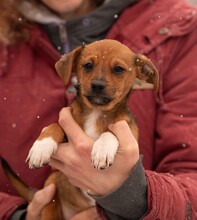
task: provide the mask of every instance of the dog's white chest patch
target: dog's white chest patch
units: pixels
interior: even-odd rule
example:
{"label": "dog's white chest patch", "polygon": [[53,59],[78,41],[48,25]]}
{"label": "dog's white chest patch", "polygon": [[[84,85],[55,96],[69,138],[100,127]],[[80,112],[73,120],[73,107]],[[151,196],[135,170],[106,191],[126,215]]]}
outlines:
{"label": "dog's white chest patch", "polygon": [[84,130],[86,134],[95,140],[99,137],[100,134],[97,133],[96,128],[96,122],[100,115],[101,115],[101,111],[95,110],[86,118],[86,121],[84,125]]}

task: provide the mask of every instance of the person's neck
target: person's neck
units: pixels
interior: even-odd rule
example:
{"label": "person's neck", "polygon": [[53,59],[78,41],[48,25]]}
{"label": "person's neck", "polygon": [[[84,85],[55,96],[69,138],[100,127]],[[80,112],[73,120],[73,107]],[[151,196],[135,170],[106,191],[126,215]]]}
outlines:
{"label": "person's neck", "polygon": [[68,20],[79,17],[83,16],[89,13],[95,9],[96,9],[96,4],[94,0],[83,0],[83,1],[79,7],[73,12],[69,14],[61,14],[60,16],[64,19]]}

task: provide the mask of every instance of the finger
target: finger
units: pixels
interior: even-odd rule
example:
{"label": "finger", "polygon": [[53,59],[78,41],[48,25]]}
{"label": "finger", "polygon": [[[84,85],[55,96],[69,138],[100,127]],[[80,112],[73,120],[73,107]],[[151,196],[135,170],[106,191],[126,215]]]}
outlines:
{"label": "finger", "polygon": [[[69,143],[68,142],[66,143],[62,143],[58,145],[58,147],[54,153],[52,154],[51,158],[53,158],[57,160],[59,160],[59,162],[63,162],[70,154],[73,154],[73,149],[71,148]],[[50,165],[50,160],[49,163]]]}
{"label": "finger", "polygon": [[95,207],[90,207],[92,208],[88,208],[88,209],[81,212],[70,219],[71,220],[89,220],[89,219],[93,220],[97,220],[101,219],[98,215]]}
{"label": "finger", "polygon": [[51,202],[55,193],[55,185],[53,184],[51,184],[40,190],[36,192],[32,201],[29,205],[27,209],[27,213],[26,220],[36,220],[40,219],[41,214],[42,210],[47,204]]}
{"label": "finger", "polygon": [[[51,161],[48,163],[53,166],[52,164],[53,162],[57,162],[57,165],[60,166],[64,165],[66,162],[66,164],[72,162],[72,161],[76,161],[79,157],[79,156],[76,152],[75,147],[74,149],[73,144],[67,143],[61,143],[63,144],[59,144],[57,149],[53,155],[52,154]],[[52,159],[56,159],[58,161],[53,161]]]}
{"label": "finger", "polygon": [[122,120],[120,121],[119,121],[114,124],[110,124],[108,127],[111,132],[118,138],[120,144],[119,149],[119,151],[123,149],[122,148],[130,146],[134,146],[138,147],[138,144],[133,134],[132,133],[130,128],[127,122],[123,120]]}
{"label": "finger", "polygon": [[[114,124],[109,126],[109,128],[114,134],[118,139],[119,143],[119,147],[115,158],[113,166],[111,168],[113,169],[118,173],[122,175],[120,180],[118,182],[117,186],[119,186],[128,176],[131,171],[135,166],[137,162],[139,159],[139,147],[137,141],[132,133],[131,129],[126,121],[122,120],[122,121],[117,122]],[[127,166],[124,165],[127,164]]]}
{"label": "finger", "polygon": [[61,171],[66,175],[68,175],[69,170],[77,172],[81,167],[80,163],[82,154],[86,156],[88,156],[81,152],[81,149],[79,153],[76,153],[75,147],[74,147],[69,143],[65,143],[59,145],[56,151],[52,156],[49,163],[51,166]]}
{"label": "finger", "polygon": [[58,170],[62,170],[64,166],[63,161],[62,163],[58,157],[58,155],[54,155],[50,158],[49,165],[53,168],[54,168]]}
{"label": "finger", "polygon": [[83,141],[86,137],[87,139],[87,136],[81,128],[74,119],[71,112],[71,108],[67,107],[65,107],[60,111],[59,118],[59,123],[61,127],[62,127],[66,134],[68,139],[72,141],[74,145],[78,143],[84,142]]}

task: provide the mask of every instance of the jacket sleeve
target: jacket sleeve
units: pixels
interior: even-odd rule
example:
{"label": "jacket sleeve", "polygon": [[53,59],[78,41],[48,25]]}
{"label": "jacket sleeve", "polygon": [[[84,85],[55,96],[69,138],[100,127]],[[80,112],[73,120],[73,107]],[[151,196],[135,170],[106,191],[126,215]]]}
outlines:
{"label": "jacket sleeve", "polygon": [[9,219],[9,218],[16,209],[21,206],[26,204],[27,202],[21,198],[16,196],[12,196],[2,192],[0,192],[0,210],[1,210],[0,214],[0,218],[1,220],[5,220]]}
{"label": "jacket sleeve", "polygon": [[[193,26],[196,24],[196,19],[194,23],[187,26],[183,25],[178,29],[176,24],[172,25],[176,32],[177,36],[166,36],[165,42],[161,42],[153,52],[149,52],[154,56],[163,56],[163,60],[159,59],[157,60],[160,66],[160,83],[155,116],[154,143],[152,146],[153,152],[153,159],[152,152],[144,154],[144,160],[152,161],[153,164],[152,169],[146,169],[145,172],[147,183],[148,211],[143,218],[145,220],[154,220],[159,219],[163,220],[176,219],[190,219],[192,220],[197,219],[197,154],[197,67],[197,60],[196,56],[197,52],[197,28]],[[106,215],[107,206],[100,203],[103,207],[97,210]],[[131,188],[124,188],[127,192],[126,200]],[[134,211],[130,205],[131,216]],[[118,199],[112,203],[120,201]],[[120,219],[125,217],[121,215]],[[126,205],[125,208],[130,209]],[[124,205],[121,202],[120,206]],[[156,41],[155,44],[160,42]]]}
{"label": "jacket sleeve", "polygon": [[154,157],[155,171],[150,171],[146,170],[146,175],[148,183],[149,214],[144,218],[145,220],[160,219],[164,220],[171,219],[197,219],[197,161],[197,64],[197,60],[196,56],[197,52],[197,44],[196,39],[197,33],[197,29],[189,36],[186,35],[179,39],[177,44],[171,45],[173,53],[171,56],[170,64],[162,76],[161,81],[159,98],[160,100],[158,104],[156,124],[156,135]]}
{"label": "jacket sleeve", "polygon": [[[197,169],[197,92],[197,73],[196,58],[193,54],[197,54],[197,47],[196,43],[189,47],[183,48],[172,60],[168,70],[165,73],[161,80],[162,82],[158,107],[157,111],[155,147],[154,154],[154,161],[155,167],[154,171],[149,170],[145,170],[146,180],[147,180],[148,210],[146,216],[142,217],[144,220],[163,219],[161,220],[178,219],[197,219]],[[106,197],[111,199],[106,202],[106,198],[95,198],[104,210],[106,216],[110,219],[137,219],[134,214],[139,213],[139,208],[136,212],[136,207],[127,201],[134,197],[131,195],[132,187],[129,186],[134,182],[133,178],[129,177],[124,185],[123,193],[119,193],[117,198],[116,191]],[[146,202],[147,197],[143,194],[138,195]],[[125,203],[121,201],[123,195]],[[141,189],[145,190],[145,184]],[[178,42],[181,44],[186,40]],[[120,212],[119,209],[126,210]],[[130,209],[130,214],[126,215]],[[137,185],[135,190],[138,191]],[[148,155],[143,156],[148,158]],[[143,170],[140,173],[142,176]],[[132,171],[131,176],[134,175]]]}
{"label": "jacket sleeve", "polygon": [[147,204],[147,183],[145,174],[141,159],[142,158],[140,158],[135,167],[123,184],[122,184],[113,192],[107,195],[99,197],[97,196],[92,196],[96,201],[99,206],[97,206],[101,209],[104,208],[103,212],[104,212],[108,219],[117,220],[125,220],[123,219],[135,220],[139,219],[146,214],[148,209]]}

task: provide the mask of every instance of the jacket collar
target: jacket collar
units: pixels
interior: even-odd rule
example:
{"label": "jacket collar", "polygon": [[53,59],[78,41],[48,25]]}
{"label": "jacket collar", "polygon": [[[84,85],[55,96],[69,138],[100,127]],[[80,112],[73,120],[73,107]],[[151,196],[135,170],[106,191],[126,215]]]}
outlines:
{"label": "jacket collar", "polygon": [[104,38],[111,27],[116,21],[124,9],[136,2],[138,0],[112,0],[108,2],[107,2],[86,16],[72,20],[68,21],[66,25],[68,31],[68,35],[69,39],[72,39],[71,44],[71,49],[75,48],[77,46],[81,45],[83,42],[87,44],[97,40],[99,40]]}
{"label": "jacket collar", "polygon": [[103,5],[99,7],[95,10],[84,17],[80,17],[75,19],[66,21],[60,18],[55,14],[54,14],[41,4],[35,5],[26,0],[24,0],[19,7],[22,14],[27,18],[37,23],[41,24],[47,33],[51,41],[56,48],[58,50],[62,53],[68,52],[73,49],[85,43],[87,44],[97,40],[103,39],[114,22],[118,18],[120,13],[129,5],[130,5],[138,0],[106,0]]}
{"label": "jacket collar", "polygon": [[55,24],[65,23],[65,20],[61,19],[60,17],[53,13],[46,7],[42,4],[41,3],[35,4],[32,3],[32,2],[25,0],[23,0],[18,6],[18,10],[21,12],[24,17],[31,21],[42,24],[57,23]]}

